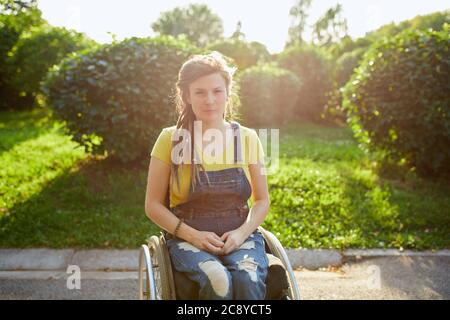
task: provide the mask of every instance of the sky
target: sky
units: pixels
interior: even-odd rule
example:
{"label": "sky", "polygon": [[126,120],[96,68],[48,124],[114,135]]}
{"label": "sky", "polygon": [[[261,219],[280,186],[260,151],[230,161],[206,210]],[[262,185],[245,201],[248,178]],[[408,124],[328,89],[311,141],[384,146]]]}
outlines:
{"label": "sky", "polygon": [[[264,44],[272,54],[282,51],[287,38],[288,29],[290,25],[289,10],[296,1],[290,0],[136,0],[38,0],[38,5],[45,19],[54,26],[62,26],[82,32],[101,43],[112,42],[112,32],[119,40],[135,36],[140,37],[155,36],[150,25],[157,20],[161,13],[179,6],[186,6],[191,3],[204,3],[223,20],[225,37],[229,36],[235,31],[238,20],[242,22],[242,31],[248,41],[258,41]],[[450,9],[450,0],[313,0],[309,12],[308,25],[312,25],[327,9],[339,3],[343,6],[343,16],[347,19],[348,27],[348,33],[354,38],[362,36],[367,32],[391,22],[399,22],[416,16]],[[305,38],[309,39],[310,29],[305,34]]]}

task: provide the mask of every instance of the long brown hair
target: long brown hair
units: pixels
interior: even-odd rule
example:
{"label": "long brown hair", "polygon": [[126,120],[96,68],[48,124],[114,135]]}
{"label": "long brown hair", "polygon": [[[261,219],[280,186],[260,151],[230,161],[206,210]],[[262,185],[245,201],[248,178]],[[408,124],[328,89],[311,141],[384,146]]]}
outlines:
{"label": "long brown hair", "polygon": [[[229,98],[223,115],[223,119],[230,120],[234,119],[233,104],[234,92],[232,91],[233,85],[233,74],[237,68],[229,66],[224,57],[219,52],[213,52],[206,55],[194,55],[183,64],[179,72],[178,80],[176,84],[176,94],[175,98],[178,117],[176,125],[176,129],[186,129],[190,133],[191,141],[172,141],[172,148],[179,143],[190,143],[190,147],[185,149],[190,151],[190,166],[191,170],[190,179],[192,191],[195,187],[195,182],[194,177],[199,180],[199,168],[205,171],[203,164],[198,164],[194,162],[194,122],[196,118],[192,108],[192,105],[188,103],[189,87],[191,83],[201,77],[216,73],[218,73],[224,78],[226,86],[227,94]],[[172,161],[171,167],[172,187],[175,178],[179,192],[180,188],[178,172],[179,163],[182,163],[182,160],[175,163]],[[179,156],[183,159],[182,151]],[[206,174],[207,181],[210,182]]]}

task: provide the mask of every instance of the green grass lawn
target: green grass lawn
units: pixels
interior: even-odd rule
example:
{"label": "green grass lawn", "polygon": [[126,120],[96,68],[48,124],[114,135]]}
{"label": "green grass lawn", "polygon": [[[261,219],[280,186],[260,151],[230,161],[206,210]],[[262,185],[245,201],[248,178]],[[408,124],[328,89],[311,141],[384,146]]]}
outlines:
{"label": "green grass lawn", "polygon": [[[268,177],[272,206],[264,226],[276,234],[285,247],[326,248],[344,248],[385,247],[423,249],[450,248],[450,186],[420,180],[411,175],[387,179],[378,173],[378,164],[360,151],[348,128],[329,128],[308,124],[300,124],[294,127],[280,129],[280,166],[278,171]],[[66,247],[89,248],[95,247],[136,248],[150,235],[160,230],[145,217],[144,204],[147,164],[137,168],[122,168],[102,158],[89,155],[65,134],[63,124],[53,120],[45,110],[18,113],[0,112],[0,247]]]}

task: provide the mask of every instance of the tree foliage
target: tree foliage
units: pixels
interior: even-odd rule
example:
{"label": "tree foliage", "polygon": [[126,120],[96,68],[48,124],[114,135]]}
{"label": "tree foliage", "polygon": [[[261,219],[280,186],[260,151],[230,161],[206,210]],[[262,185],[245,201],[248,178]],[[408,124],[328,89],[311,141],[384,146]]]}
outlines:
{"label": "tree foliage", "polygon": [[239,70],[244,70],[250,67],[255,65],[259,62],[265,62],[270,60],[270,54],[264,45],[260,43],[256,42],[246,42],[245,40],[241,40],[233,38],[228,39],[220,40],[208,46],[208,50],[218,51],[223,54],[233,59],[235,63]]}
{"label": "tree foliage", "polygon": [[184,34],[188,40],[200,47],[204,47],[210,43],[218,39],[223,37],[223,24],[221,18],[210,10],[208,6],[203,4],[191,4],[187,7],[176,7],[175,9],[163,12],[158,20],[152,24],[153,31],[160,35],[170,35],[176,37]]}
{"label": "tree foliage", "polygon": [[10,64],[14,68],[12,77],[11,84],[22,97],[29,97],[28,102],[32,105],[37,94],[40,93],[40,83],[46,75],[50,67],[60,62],[64,57],[70,53],[96,45],[96,42],[88,38],[84,34],[58,27],[52,27],[48,25],[42,25],[44,26],[34,27],[29,31],[23,33],[11,51],[12,55],[10,59]]}
{"label": "tree foliage", "polygon": [[0,98],[0,109],[10,108],[21,103],[22,99],[19,101],[15,98],[19,96],[19,92],[11,85],[15,68],[10,62],[11,54],[11,50],[19,39],[21,35],[32,27],[41,25],[45,23],[40,11],[37,7],[37,0],[26,1],[8,0],[0,0]]}
{"label": "tree foliage", "polygon": [[291,19],[291,25],[288,31],[288,40],[286,46],[290,46],[296,44],[301,44],[305,42],[303,37],[305,31],[306,21],[308,17],[308,10],[311,6],[312,0],[297,0],[294,6],[292,6],[289,12],[289,15]]}
{"label": "tree foliage", "polygon": [[450,83],[448,77],[450,73],[450,28],[448,24],[442,31],[417,31],[407,30],[392,38],[383,38],[376,42],[369,52],[364,56],[364,60],[346,85],[344,105],[351,116],[350,123],[358,139],[370,149],[382,150],[390,159],[408,164],[420,174],[429,177],[450,177],[450,89]]}
{"label": "tree foliage", "polygon": [[342,4],[337,4],[336,6],[328,9],[325,14],[316,21],[313,26],[313,42],[318,45],[322,46],[326,46],[338,41],[343,37],[347,35],[348,30],[347,21],[342,15]]}
{"label": "tree foliage", "polygon": [[171,37],[161,37],[159,38],[130,38],[118,43],[110,44],[80,52],[76,52],[52,69],[44,85],[47,101],[57,116],[66,121],[69,129],[75,140],[94,152],[102,154],[106,151],[108,155],[123,162],[128,162],[146,157],[162,128],[173,124],[175,120],[175,109],[172,99],[179,70],[188,57],[198,50],[185,41],[177,40]]}
{"label": "tree foliage", "polygon": [[297,76],[293,73],[285,69],[277,67],[273,64],[263,64],[246,69],[239,77],[239,82],[241,102],[241,114],[246,125],[255,126],[283,125],[293,118],[292,116],[296,105],[296,101],[297,93],[301,84]]}
{"label": "tree foliage", "polygon": [[332,89],[332,70],[328,56],[324,50],[318,47],[303,45],[299,45],[290,47],[279,54],[277,58],[280,66],[291,71],[301,80],[302,84],[298,91],[297,103],[294,114],[300,119],[320,122],[327,100],[327,93]]}

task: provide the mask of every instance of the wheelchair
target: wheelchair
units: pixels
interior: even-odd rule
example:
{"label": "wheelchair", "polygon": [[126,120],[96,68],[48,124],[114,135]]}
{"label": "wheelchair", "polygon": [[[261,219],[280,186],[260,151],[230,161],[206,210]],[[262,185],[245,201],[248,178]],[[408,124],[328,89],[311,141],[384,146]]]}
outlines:
{"label": "wheelchair", "polygon": [[[194,283],[181,273],[175,270],[172,265],[166,243],[166,237],[162,234],[159,236],[153,236],[149,239],[148,243],[141,246],[139,256],[139,298],[142,300],[158,300],[195,299],[192,294],[189,296],[180,297],[177,287],[180,290]],[[269,259],[269,265],[268,274],[266,282],[268,294],[265,295],[267,300],[277,299],[296,300],[300,299],[299,287],[295,278],[294,272],[284,249],[278,239],[270,232],[261,227],[257,227],[264,237],[266,253]]]}

